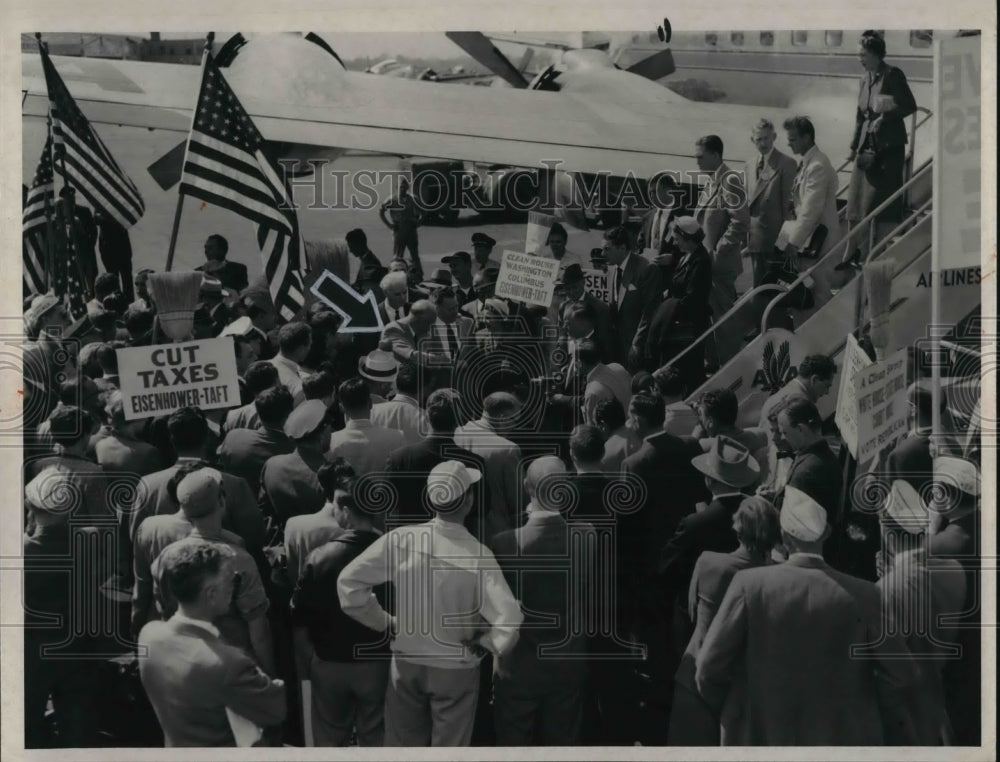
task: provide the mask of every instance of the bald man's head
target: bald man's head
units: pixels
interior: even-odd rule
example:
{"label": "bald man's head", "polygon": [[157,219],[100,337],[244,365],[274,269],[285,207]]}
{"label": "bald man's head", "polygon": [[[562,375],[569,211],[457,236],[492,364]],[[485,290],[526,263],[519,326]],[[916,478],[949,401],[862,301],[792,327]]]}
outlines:
{"label": "bald man's head", "polygon": [[535,509],[555,512],[559,512],[568,507],[566,498],[569,485],[566,466],[562,460],[555,456],[544,456],[533,461],[527,469],[525,481],[525,488],[531,498]]}
{"label": "bald man's head", "polygon": [[435,322],[437,318],[437,312],[436,308],[430,300],[425,299],[421,299],[416,301],[412,304],[410,313],[411,319],[411,325],[416,332],[420,333],[428,331]]}

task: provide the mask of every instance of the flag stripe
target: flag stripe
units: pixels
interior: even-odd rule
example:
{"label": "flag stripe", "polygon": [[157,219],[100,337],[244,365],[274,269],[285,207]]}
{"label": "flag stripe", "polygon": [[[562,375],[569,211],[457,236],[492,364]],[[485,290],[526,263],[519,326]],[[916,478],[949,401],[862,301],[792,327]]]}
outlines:
{"label": "flag stripe", "polygon": [[143,209],[141,199],[137,202],[131,196],[132,190],[127,183],[122,182],[121,176],[109,171],[108,165],[99,161],[90,146],[78,140],[75,135],[69,134],[67,138],[67,146],[71,146],[75,151],[66,150],[67,162],[79,152],[80,160],[76,162],[81,165],[85,161],[88,168],[102,184],[107,186],[110,195],[118,196],[123,208],[130,209],[136,220],[142,215]]}
{"label": "flag stripe", "polygon": [[274,224],[289,229],[288,219],[276,209],[271,198],[257,189],[249,187],[239,182],[232,180],[229,173],[212,170],[198,164],[189,164],[186,171],[193,177],[202,181],[197,186],[208,190],[212,190],[219,195],[245,205],[252,210],[255,210],[260,217],[272,220]]}
{"label": "flag stripe", "polygon": [[40,53],[49,95],[53,145],[58,147],[61,160],[56,164],[55,171],[62,175],[67,183],[80,191],[96,211],[101,211],[125,227],[135,224],[145,211],[144,202],[136,186],[121,168],[77,105],[44,48],[40,44]]}
{"label": "flag stripe", "polygon": [[192,174],[182,184],[182,191],[192,196],[234,212],[251,220],[262,226],[272,226],[276,223],[272,210],[265,208],[259,211],[255,208],[250,208],[242,198],[233,193],[231,189],[225,186],[219,186]]}

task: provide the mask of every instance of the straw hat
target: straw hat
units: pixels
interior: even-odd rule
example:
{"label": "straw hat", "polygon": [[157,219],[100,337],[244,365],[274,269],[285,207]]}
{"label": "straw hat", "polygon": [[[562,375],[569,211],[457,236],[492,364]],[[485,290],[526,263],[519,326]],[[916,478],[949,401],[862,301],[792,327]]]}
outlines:
{"label": "straw hat", "polygon": [[359,374],[366,379],[378,382],[392,382],[395,378],[399,367],[391,352],[377,348],[363,358],[359,364]]}

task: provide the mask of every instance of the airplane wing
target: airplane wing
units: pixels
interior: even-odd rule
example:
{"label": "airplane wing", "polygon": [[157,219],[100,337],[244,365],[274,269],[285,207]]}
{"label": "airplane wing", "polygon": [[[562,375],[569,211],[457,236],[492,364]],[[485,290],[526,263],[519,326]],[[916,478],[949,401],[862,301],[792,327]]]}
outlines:
{"label": "airplane wing", "polygon": [[[753,121],[747,116],[733,118],[732,107],[691,102],[648,80],[614,69],[567,71],[561,78],[562,92],[466,87],[442,87],[438,84],[348,72],[323,49],[292,35],[251,39],[224,74],[267,139],[305,145],[475,161],[505,165],[646,178],[662,170],[693,171],[694,139],[709,132],[747,144],[749,128],[766,110],[753,108]],[[187,133],[199,85],[199,66],[52,56],[53,61],[84,113],[96,124],[127,125]],[[45,83],[38,56],[22,56],[23,115],[44,118],[48,105]]]}

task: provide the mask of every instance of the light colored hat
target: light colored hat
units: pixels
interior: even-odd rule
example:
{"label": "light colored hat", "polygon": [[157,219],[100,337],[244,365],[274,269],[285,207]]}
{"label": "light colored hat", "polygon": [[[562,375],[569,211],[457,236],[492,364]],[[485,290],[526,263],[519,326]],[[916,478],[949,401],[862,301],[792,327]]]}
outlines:
{"label": "light colored hat", "polygon": [[432,469],[427,479],[427,492],[431,505],[435,507],[446,507],[453,506],[459,499],[463,497],[472,485],[480,481],[482,475],[481,471],[466,466],[460,462],[449,460],[441,463]]}
{"label": "light colored hat", "polygon": [[244,338],[256,334],[259,338],[266,339],[265,335],[253,325],[252,321],[248,316],[243,316],[232,322],[223,329],[218,337],[229,336]]}
{"label": "light colored hat", "polygon": [[980,483],[979,474],[975,464],[967,460],[951,456],[939,456],[933,460],[934,476],[935,482],[940,482],[957,489],[969,496],[978,497],[980,493]]}
{"label": "light colored hat", "polygon": [[785,486],[784,497],[780,514],[780,523],[782,530],[793,537],[805,542],[812,542],[818,540],[824,533],[827,523],[827,513],[825,509],[807,494],[792,486]]}
{"label": "light colored hat", "polygon": [[688,237],[698,237],[702,232],[701,227],[695,218],[691,216],[682,216],[674,219],[673,223],[677,231]]}
{"label": "light colored hat", "polygon": [[181,479],[176,488],[177,501],[187,517],[197,518],[210,514],[215,508],[220,488],[222,484],[222,475],[218,470],[211,468],[201,468],[187,475]]}
{"label": "light colored hat", "polygon": [[312,434],[323,424],[327,411],[327,406],[320,400],[315,399],[305,401],[296,407],[289,416],[284,425],[285,435],[294,440],[302,439]]}
{"label": "light colored hat", "polygon": [[908,532],[914,534],[919,534],[925,531],[929,520],[929,512],[914,487],[905,480],[897,479],[892,482],[891,491],[885,505],[886,512],[893,521]]}
{"label": "light colored hat", "polygon": [[398,364],[391,352],[377,348],[364,357],[359,364],[359,374],[364,378],[378,382],[390,382],[395,379],[398,369]]}
{"label": "light colored hat", "polygon": [[727,437],[720,436],[715,439],[712,449],[707,453],[694,457],[691,462],[694,467],[702,473],[716,480],[737,488],[747,487],[757,481],[760,471],[758,463],[750,454],[748,449],[738,442]]}
{"label": "light colored hat", "polygon": [[25,500],[36,510],[55,515],[63,514],[68,516],[76,506],[82,505],[83,496],[79,484],[72,479],[70,472],[63,468],[56,466],[50,466],[43,469],[25,488]]}
{"label": "light colored hat", "polygon": [[200,286],[200,291],[204,293],[214,293],[223,294],[223,286],[220,280],[210,277],[203,277]]}

